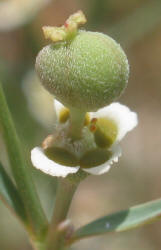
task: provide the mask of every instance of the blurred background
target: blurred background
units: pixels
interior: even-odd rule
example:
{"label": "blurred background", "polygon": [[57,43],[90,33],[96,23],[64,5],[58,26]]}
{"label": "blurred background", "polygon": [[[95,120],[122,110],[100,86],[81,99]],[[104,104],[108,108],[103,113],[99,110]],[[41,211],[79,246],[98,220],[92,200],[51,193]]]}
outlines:
{"label": "blurred background", "polygon": [[[39,145],[42,141],[52,130],[54,120],[53,99],[41,86],[35,74],[34,69],[35,58],[39,50],[49,42],[44,39],[41,27],[45,25],[62,25],[69,15],[82,8],[88,20],[86,29],[103,32],[111,36],[119,42],[124,49],[128,57],[131,70],[128,88],[119,101],[125,104],[138,113],[139,119],[139,126],[122,141],[123,155],[119,162],[112,167],[109,173],[98,177],[91,176],[82,182],[74,198],[70,212],[70,216],[77,228],[103,215],[160,197],[161,193],[161,87],[161,0],[155,0],[39,0],[0,0],[0,78],[3,83],[9,106],[26,155],[26,160],[30,159],[30,151],[34,146]],[[132,250],[136,249],[143,250],[161,250],[161,244],[160,230],[161,221],[138,229],[127,232],[96,237],[81,241],[72,246],[71,250],[99,250]],[[0,201],[0,250],[32,250],[23,228]],[[53,210],[56,187],[56,180],[31,168],[43,206],[49,219]],[[0,138],[0,157],[9,171],[5,149]]]}

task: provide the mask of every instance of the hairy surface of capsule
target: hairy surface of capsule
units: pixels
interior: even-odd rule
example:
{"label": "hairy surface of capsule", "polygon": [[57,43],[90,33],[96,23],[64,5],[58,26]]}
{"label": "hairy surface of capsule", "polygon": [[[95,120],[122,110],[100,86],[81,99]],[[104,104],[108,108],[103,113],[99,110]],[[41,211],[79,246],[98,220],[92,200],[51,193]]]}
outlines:
{"label": "hairy surface of capsule", "polygon": [[119,97],[125,88],[127,84],[129,72],[129,67],[126,55],[118,44],[110,37],[101,33],[84,31],[78,31],[77,35],[72,40],[53,43],[43,48],[39,53],[36,60],[36,70],[45,88],[67,107],[73,107],[87,111],[94,111],[109,104]]}

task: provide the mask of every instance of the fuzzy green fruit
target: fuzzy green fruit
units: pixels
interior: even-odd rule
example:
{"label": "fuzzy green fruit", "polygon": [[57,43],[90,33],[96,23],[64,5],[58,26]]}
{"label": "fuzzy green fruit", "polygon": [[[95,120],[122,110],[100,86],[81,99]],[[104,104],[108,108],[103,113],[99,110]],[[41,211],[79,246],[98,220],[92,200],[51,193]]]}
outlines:
{"label": "fuzzy green fruit", "polygon": [[84,111],[95,111],[109,104],[119,97],[127,85],[129,73],[129,67],[126,55],[118,44],[110,37],[101,33],[84,31],[79,30],[74,38],[68,41],[62,41],[55,43],[53,43],[43,48],[39,53],[36,60],[36,70],[44,87],[62,103],[69,108],[72,107],[80,109]]}

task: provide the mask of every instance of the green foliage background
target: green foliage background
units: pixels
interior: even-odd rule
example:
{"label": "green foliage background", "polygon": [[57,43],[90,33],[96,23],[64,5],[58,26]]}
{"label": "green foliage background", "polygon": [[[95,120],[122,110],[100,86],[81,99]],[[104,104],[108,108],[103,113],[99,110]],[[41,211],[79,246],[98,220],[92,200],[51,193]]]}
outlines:
{"label": "green foliage background", "polygon": [[[50,133],[51,127],[44,127],[32,114],[22,87],[25,78],[29,70],[33,70],[36,56],[38,52],[47,42],[43,37],[41,29],[42,25],[61,25],[70,14],[79,9],[84,11],[88,19],[87,29],[106,33],[118,40],[128,55],[131,71],[128,88],[120,100],[138,113],[139,117],[139,126],[122,141],[123,156],[117,165],[113,166],[110,172],[100,177],[90,177],[81,184],[74,198],[70,214],[76,226],[81,226],[100,216],[160,197],[161,191],[160,177],[161,173],[160,163],[161,137],[161,69],[161,2],[157,0],[150,1],[126,0],[56,0],[50,2],[47,6],[28,19],[26,23],[8,31],[0,30],[0,78],[3,82],[6,95],[17,129],[26,153],[26,159],[30,159],[30,151],[35,145],[39,145],[44,137]],[[161,247],[160,229],[161,223],[157,223],[127,232],[116,234],[110,234],[89,239],[73,245],[72,250],[87,249],[132,250],[136,249],[155,250]],[[24,230],[0,202],[0,249],[5,250],[30,250]],[[33,169],[33,173],[43,205],[50,218],[52,209],[55,192],[56,180]],[[2,140],[0,138],[0,156],[6,164],[7,160]],[[41,114],[41,105],[37,111]]]}

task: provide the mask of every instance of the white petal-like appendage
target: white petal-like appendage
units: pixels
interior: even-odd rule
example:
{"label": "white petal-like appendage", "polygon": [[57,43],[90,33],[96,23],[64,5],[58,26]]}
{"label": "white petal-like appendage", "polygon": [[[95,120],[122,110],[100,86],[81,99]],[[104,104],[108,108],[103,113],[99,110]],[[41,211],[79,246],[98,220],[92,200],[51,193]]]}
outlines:
{"label": "white petal-like appendage", "polygon": [[83,170],[88,173],[95,175],[100,175],[105,173],[108,172],[111,166],[114,162],[118,162],[118,159],[121,155],[121,149],[119,145],[114,145],[116,146],[111,147],[112,155],[110,159],[108,161],[101,165],[93,168],[86,168],[86,169],[84,168]]}
{"label": "white petal-like appendage", "polygon": [[61,103],[55,99],[54,100],[54,104],[57,117],[59,117],[59,114],[60,112],[65,106]]}
{"label": "white petal-like appendage", "polygon": [[57,163],[49,159],[44,153],[41,147],[35,147],[31,152],[31,160],[34,167],[42,171],[43,172],[52,176],[59,177],[65,177],[69,174],[71,174],[76,173],[79,169],[79,167],[74,167],[64,166]]}
{"label": "white petal-like appendage", "polygon": [[103,117],[107,117],[107,119],[114,121],[117,126],[118,130],[116,141],[120,141],[126,134],[128,132],[135,128],[138,123],[137,113],[130,111],[130,109],[126,106],[116,102],[117,103],[113,103],[101,109],[96,112],[91,113],[92,118],[96,117],[97,118]]}
{"label": "white petal-like appendage", "polygon": [[49,92],[43,87],[34,70],[29,70],[31,71],[28,71],[24,78],[22,82],[22,89],[25,95],[27,102],[28,108],[31,113],[36,120],[42,125],[50,131],[53,131],[53,124],[55,123],[56,117],[55,109],[53,109],[53,98]]}

